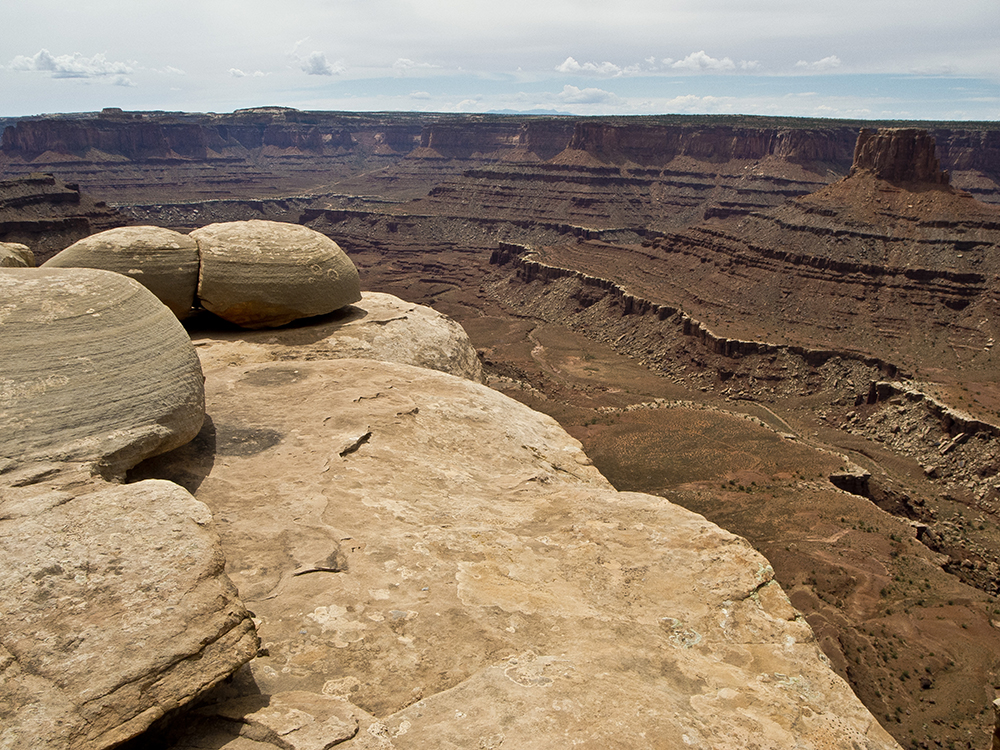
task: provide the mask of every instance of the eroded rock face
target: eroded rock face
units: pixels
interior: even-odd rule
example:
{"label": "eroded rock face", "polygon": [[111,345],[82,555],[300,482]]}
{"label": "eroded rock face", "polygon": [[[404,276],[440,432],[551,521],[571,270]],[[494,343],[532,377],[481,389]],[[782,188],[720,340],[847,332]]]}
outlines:
{"label": "eroded rock face", "polygon": [[860,130],[855,149],[851,175],[864,170],[883,180],[907,183],[921,182],[948,185],[949,177],[947,173],[941,171],[934,140],[925,130],[913,128],[891,128],[869,129]]}
{"label": "eroded rock face", "polygon": [[184,444],[197,434],[204,418],[203,381],[200,364],[184,328],[150,291],[126,276],[101,270],[47,268],[43,269],[0,269],[0,435],[0,458],[14,463],[77,461],[96,463],[107,476],[118,475],[144,458]]}
{"label": "eroded rock face", "polygon": [[194,304],[198,280],[199,260],[197,244],[193,238],[172,230],[149,226],[115,228],[92,235],[77,241],[44,263],[43,267],[75,267],[96,268],[116,272],[133,278],[151,291],[180,319],[187,317]]}
{"label": "eroded rock face", "polygon": [[190,233],[198,243],[201,256],[198,296],[203,307],[226,320],[248,328],[277,327],[297,319],[325,314],[360,300],[360,285],[357,269],[334,241],[314,230],[299,225],[257,220],[209,225]]}
{"label": "eroded rock face", "polygon": [[32,267],[35,265],[33,252],[25,245],[18,243],[6,243],[0,242],[0,267]]}
{"label": "eroded rock face", "polygon": [[[237,364],[232,359],[206,360],[208,405],[217,435],[250,436],[269,430],[270,440],[217,440],[211,460],[180,452],[159,458],[160,470],[187,476],[202,501],[229,521],[221,530],[230,575],[257,616],[265,653],[250,663],[253,690],[263,695],[324,694],[359,706],[360,732],[339,746],[395,748],[494,747],[545,748],[586,742],[596,747],[809,748],[897,747],[822,658],[811,631],[774,582],[769,564],[743,540],[661,498],[615,491],[556,422],[478,384],[411,366],[348,359]],[[230,696],[217,707],[219,728],[236,721]],[[250,725],[259,703],[244,712]]]}
{"label": "eroded rock face", "polygon": [[40,484],[27,487],[0,487],[0,691],[0,747],[93,750],[112,747],[137,735],[159,718],[213,686],[255,655],[258,644],[252,621],[223,570],[224,562],[208,509],[176,484],[154,480],[126,486],[83,481],[71,487]]}

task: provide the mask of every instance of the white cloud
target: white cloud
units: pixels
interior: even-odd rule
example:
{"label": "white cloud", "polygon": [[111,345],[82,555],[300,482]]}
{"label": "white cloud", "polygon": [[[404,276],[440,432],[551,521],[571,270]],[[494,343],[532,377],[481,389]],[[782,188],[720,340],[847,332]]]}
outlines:
{"label": "white cloud", "polygon": [[714,96],[700,96],[689,94],[672,98],[666,102],[668,109],[673,110],[689,112],[705,112],[707,113],[717,111],[720,107],[724,107],[728,99]]}
{"label": "white cloud", "polygon": [[565,85],[561,93],[557,94],[557,99],[565,103],[572,104],[617,104],[621,102],[620,98],[611,92],[597,88],[588,88],[582,89],[578,87],[570,85]]}
{"label": "white cloud", "polygon": [[736,64],[730,57],[714,58],[703,50],[692,53],[680,60],[668,57],[658,60],[652,56],[645,58],[643,62],[624,66],[605,61],[601,63],[589,62],[580,63],[574,57],[569,57],[562,63],[555,67],[555,71],[566,74],[579,74],[612,77],[661,74],[687,70],[699,72],[708,71],[731,71],[740,70],[750,72],[761,69],[761,63],[757,60],[742,60]]}
{"label": "white cloud", "polygon": [[841,59],[835,55],[831,55],[811,63],[803,60],[798,61],[795,65],[796,68],[818,71],[828,70],[841,66]]}
{"label": "white cloud", "polygon": [[331,65],[326,58],[325,53],[318,51],[313,51],[307,58],[299,59],[301,70],[310,75],[322,75],[329,76],[338,75],[346,70],[345,66],[338,62]]}
{"label": "white cloud", "polygon": [[50,73],[52,78],[97,78],[114,76],[114,82],[119,85],[119,77],[132,73],[134,69],[129,64],[122,62],[108,61],[104,54],[100,53],[88,58],[80,54],[54,56],[46,49],[42,49],[33,56],[16,56],[8,66],[11,70]]}
{"label": "white cloud", "polygon": [[429,63],[419,63],[407,58],[398,58],[392,65],[393,70],[399,75],[403,75],[408,71],[419,69],[431,69],[439,67],[439,66]]}
{"label": "white cloud", "polygon": [[566,61],[555,67],[555,70],[562,73],[577,73],[592,74],[606,76],[615,76],[622,75],[624,70],[619,66],[607,61],[600,63],[596,63],[590,62],[580,63],[572,57],[567,57]]}
{"label": "white cloud", "polygon": [[409,96],[411,99],[422,100],[429,100],[432,98],[429,92],[423,91],[412,91]]}
{"label": "white cloud", "polygon": [[703,50],[690,54],[682,60],[671,63],[670,67],[676,69],[684,69],[696,71],[716,71],[733,70],[737,67],[731,58],[727,57],[720,59],[714,58],[710,56]]}
{"label": "white cloud", "polygon": [[116,86],[129,87],[136,87],[136,84],[132,80],[127,77],[123,75],[117,75],[112,80],[112,84]]}
{"label": "white cloud", "polygon": [[258,78],[265,77],[265,73],[259,70],[254,71],[252,74],[236,68],[230,68],[228,72],[231,77],[238,78],[251,77]]}

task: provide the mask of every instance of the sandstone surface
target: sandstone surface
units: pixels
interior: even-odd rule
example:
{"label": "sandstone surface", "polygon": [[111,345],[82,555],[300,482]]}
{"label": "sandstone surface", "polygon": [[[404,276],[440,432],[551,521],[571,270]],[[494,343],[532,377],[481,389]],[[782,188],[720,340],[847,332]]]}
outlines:
{"label": "sandstone surface", "polygon": [[91,269],[9,269],[0,269],[0,431],[3,435],[0,458],[11,464],[37,461],[78,461],[96,464],[106,476],[117,476],[142,459],[181,445],[196,436],[204,418],[204,389],[200,365],[184,329],[167,308],[139,283],[116,273]]}
{"label": "sandstone surface", "polygon": [[41,483],[24,487],[0,487],[0,649],[0,747],[93,750],[113,747],[145,730],[153,722],[215,685],[256,654],[258,644],[252,621],[223,570],[224,562],[208,509],[175,484],[157,480],[116,486],[78,476],[72,485]]}
{"label": "sandstone surface", "polygon": [[307,325],[260,331],[228,331],[195,329],[192,336],[202,361],[211,364],[227,361],[245,363],[293,359],[308,360],[342,358],[370,359],[408,364],[448,373],[478,382],[482,381],[482,365],[462,326],[429,307],[408,303],[392,295],[376,292],[363,292],[361,300],[333,314],[313,320]]}
{"label": "sandstone surface", "polygon": [[[897,747],[821,657],[811,631],[775,583],[770,566],[745,541],[658,497],[616,492],[554,421],[476,383],[412,366],[352,359],[245,363],[231,357],[206,359],[207,401],[214,434],[198,438],[215,450],[180,450],[156,460],[156,472],[186,481],[218,518],[229,573],[255,615],[264,650],[250,665],[245,696],[259,695],[248,716],[269,702],[259,697],[304,692],[344,699],[363,710],[340,715],[340,722],[360,721],[360,731],[343,747],[546,747],[584,743],[602,747]],[[231,693],[215,709],[220,732],[234,722]],[[226,747],[249,747],[246,735]],[[190,737],[176,746],[196,746]]]}
{"label": "sandstone surface", "polygon": [[0,267],[34,267],[34,256],[31,250],[25,245],[18,243],[8,243],[0,242]]}
{"label": "sandstone surface", "polygon": [[116,272],[133,278],[151,291],[180,319],[187,317],[193,307],[198,283],[199,259],[197,244],[193,238],[172,230],[150,226],[116,228],[94,234],[77,241],[44,263],[45,267],[74,267],[95,268]]}
{"label": "sandstone surface", "polygon": [[201,259],[198,296],[203,307],[226,320],[248,328],[277,327],[298,319],[328,313],[360,300],[360,287],[357,269],[336,243],[316,231],[297,225],[278,222],[253,220],[209,225],[190,233],[198,243]]}

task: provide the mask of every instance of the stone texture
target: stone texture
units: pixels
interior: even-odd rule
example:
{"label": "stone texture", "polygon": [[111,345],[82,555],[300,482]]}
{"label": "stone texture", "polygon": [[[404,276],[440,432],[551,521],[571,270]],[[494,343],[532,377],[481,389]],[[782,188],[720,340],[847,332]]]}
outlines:
{"label": "stone texture", "polygon": [[18,243],[10,243],[0,242],[0,267],[35,267],[34,256],[31,250],[25,245]]}
{"label": "stone texture", "polygon": [[[230,575],[255,613],[265,652],[250,663],[253,690],[268,697],[299,690],[347,700],[378,719],[338,746],[396,748],[514,747],[893,748],[895,744],[824,660],[810,629],[779,588],[765,559],[740,538],[658,497],[615,491],[556,422],[477,384],[406,365],[354,360],[242,363],[206,359],[208,407],[215,434],[198,457],[182,450],[158,460],[160,472],[182,476],[218,517]],[[245,736],[224,747],[249,748]]]}
{"label": "stone texture", "polygon": [[207,225],[191,233],[198,243],[201,256],[198,296],[203,307],[226,320],[248,328],[274,327],[284,325],[294,320],[328,313],[360,300],[359,276],[354,265],[333,240],[311,229],[299,225],[258,220]]}
{"label": "stone texture", "polygon": [[345,700],[308,692],[292,691],[271,696],[251,696],[230,700],[203,710],[203,714],[216,715],[232,722],[241,737],[291,750],[325,750],[355,736],[359,727],[356,708]]}
{"label": "stone texture", "polygon": [[86,750],[112,747],[140,733],[154,721],[213,686],[256,654],[258,644],[252,621],[223,570],[224,562],[208,509],[180,487],[160,480],[128,485],[112,485],[80,478],[72,487],[45,484],[0,488],[0,639],[0,747]]}
{"label": "stone texture", "polygon": [[98,269],[0,269],[0,435],[0,459],[14,464],[39,460],[95,462],[107,477],[119,474],[144,458],[185,443],[197,434],[204,418],[202,373],[191,343],[181,324],[146,288],[121,275]]}
{"label": "stone texture", "polygon": [[854,160],[851,170],[852,175],[860,171],[869,171],[877,177],[891,182],[949,184],[948,173],[941,171],[934,140],[926,130],[911,128],[889,128],[869,129],[865,128],[860,131],[855,149]]}
{"label": "stone texture", "polygon": [[197,243],[193,238],[172,230],[150,226],[116,228],[94,234],[77,241],[44,263],[43,267],[81,267],[102,269],[119,273],[133,278],[151,291],[180,319],[187,317],[194,305],[198,281],[199,261]]}
{"label": "stone texture", "polygon": [[291,352],[294,358],[308,360],[342,358],[370,359],[408,364],[444,372],[478,382],[482,381],[482,367],[476,352],[463,328],[452,320],[428,307],[405,302],[392,295],[375,292],[363,292],[361,301],[321,319],[310,321],[311,325],[262,331],[229,331],[207,330],[193,332],[192,338],[203,361],[210,363],[238,361],[242,363],[288,360]]}

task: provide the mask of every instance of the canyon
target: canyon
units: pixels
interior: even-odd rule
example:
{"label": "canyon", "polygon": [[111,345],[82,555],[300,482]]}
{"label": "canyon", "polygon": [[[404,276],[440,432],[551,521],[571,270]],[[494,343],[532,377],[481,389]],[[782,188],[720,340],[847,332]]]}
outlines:
{"label": "canyon", "polygon": [[1000,611],[996,599],[1000,560],[1000,391],[993,354],[996,337],[1000,185],[1000,129],[994,124],[844,122],[772,118],[682,117],[588,119],[475,115],[316,113],[264,107],[225,115],[119,112],[8,121],[0,148],[1,205],[19,213],[0,213],[0,241],[25,242],[41,261],[80,236],[117,224],[151,224],[188,232],[209,222],[264,218],[307,225],[337,240],[358,267],[364,287],[426,304],[462,323],[480,354],[488,385],[558,419],[617,489],[659,495],[746,538],[766,556],[793,605],[804,614],[831,664],[902,747],[987,747],[995,725],[991,705],[1000,686]]}

